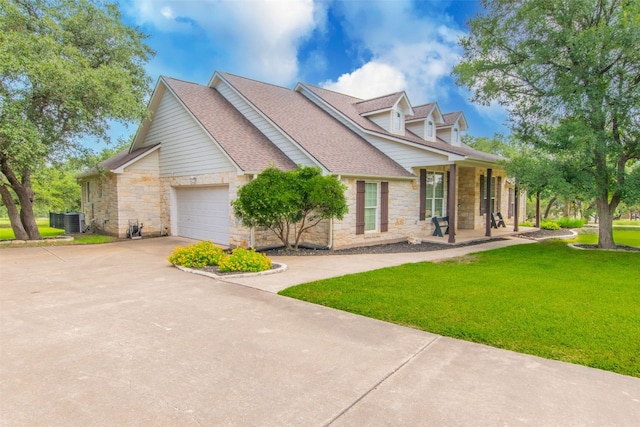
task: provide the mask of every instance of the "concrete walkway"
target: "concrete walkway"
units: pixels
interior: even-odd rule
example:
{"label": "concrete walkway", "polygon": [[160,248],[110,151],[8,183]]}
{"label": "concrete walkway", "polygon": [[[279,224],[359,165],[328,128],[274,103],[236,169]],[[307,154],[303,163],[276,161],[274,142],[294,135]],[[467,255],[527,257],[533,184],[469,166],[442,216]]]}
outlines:
{"label": "concrete walkway", "polygon": [[512,239],[498,240],[471,246],[454,246],[450,249],[438,251],[386,254],[369,254],[330,256],[298,256],[272,257],[273,262],[286,264],[289,268],[284,272],[279,274],[244,278],[224,278],[225,281],[276,293],[291,286],[318,280],[377,269],[411,263],[442,260],[466,255],[470,253],[522,244],[535,243],[531,240],[514,238]]}
{"label": "concrete walkway", "polygon": [[[636,426],[640,417],[640,379],[520,354],[443,337],[283,297],[246,286],[215,280],[174,269],[165,259],[173,246],[189,243],[176,237],[120,242],[106,245],[0,249],[0,426],[78,425],[157,426],[416,426],[499,426]],[[336,257],[321,257],[309,266],[329,271],[312,277],[327,277],[353,268],[358,270],[382,266],[370,258],[339,267],[327,267]],[[290,271],[279,275],[282,281],[306,280],[302,259],[290,262]]]}

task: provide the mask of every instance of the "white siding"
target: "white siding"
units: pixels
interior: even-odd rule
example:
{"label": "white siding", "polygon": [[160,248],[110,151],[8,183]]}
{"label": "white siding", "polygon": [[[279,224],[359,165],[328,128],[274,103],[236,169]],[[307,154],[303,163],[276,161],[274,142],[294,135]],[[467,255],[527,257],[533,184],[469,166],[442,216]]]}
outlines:
{"label": "white siding", "polygon": [[406,169],[412,172],[412,167],[420,167],[436,165],[444,165],[450,163],[447,156],[438,154],[419,148],[399,143],[386,140],[382,138],[371,136],[370,135],[365,138],[373,145]]}
{"label": "white siding", "polygon": [[421,121],[413,123],[408,123],[405,125],[408,130],[414,133],[420,137],[421,138],[426,139],[425,130],[425,123],[424,121]]}
{"label": "white siding", "polygon": [[387,111],[387,112],[369,116],[367,116],[367,118],[385,130],[389,132],[391,132],[391,113]]}
{"label": "white siding", "polygon": [[441,138],[442,139],[448,143],[451,143],[451,128],[446,128],[444,129],[438,129],[436,133],[437,137]]}
{"label": "white siding", "polygon": [[208,173],[228,172],[235,171],[236,167],[229,160],[226,156],[215,144],[209,136],[179,102],[171,92],[167,91],[163,96],[155,113],[142,147],[160,142],[160,177],[187,175],[196,175]]}
{"label": "white siding", "polygon": [[148,154],[141,159],[133,163],[125,168],[125,172],[133,171],[137,170],[140,171],[159,172],[158,149],[152,153]]}
{"label": "white siding", "polygon": [[293,143],[276,127],[267,120],[233,90],[225,82],[221,81],[216,88],[233,106],[288,157],[297,165],[300,164],[307,166],[316,166],[317,164],[301,149]]}

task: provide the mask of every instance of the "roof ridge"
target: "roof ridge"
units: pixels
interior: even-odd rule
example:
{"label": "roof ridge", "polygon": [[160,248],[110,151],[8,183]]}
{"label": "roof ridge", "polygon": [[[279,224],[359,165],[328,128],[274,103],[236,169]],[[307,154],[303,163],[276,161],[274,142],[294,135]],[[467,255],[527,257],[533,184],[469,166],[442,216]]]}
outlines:
{"label": "roof ridge", "polygon": [[293,91],[294,90],[286,86],[280,85],[273,83],[261,81],[256,79],[237,75],[232,73],[222,71],[218,71],[217,73],[223,76],[228,76],[235,77],[241,79],[250,81],[264,85],[267,85],[282,89],[287,89],[285,90]]}
{"label": "roof ridge", "polygon": [[375,101],[380,99],[394,96],[399,95],[404,93],[406,97],[406,93],[403,89],[403,91],[401,91],[390,93],[385,95],[381,95],[373,98],[367,99],[362,100],[362,101],[355,103],[357,104],[361,104],[366,102]]}

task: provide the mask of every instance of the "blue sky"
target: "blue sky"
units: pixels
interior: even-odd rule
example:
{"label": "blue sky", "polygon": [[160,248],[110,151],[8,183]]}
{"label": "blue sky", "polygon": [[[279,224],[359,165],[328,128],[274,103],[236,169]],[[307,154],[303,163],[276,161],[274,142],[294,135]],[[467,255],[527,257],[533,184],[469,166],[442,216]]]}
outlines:
{"label": "blue sky", "polygon": [[[404,89],[413,105],[436,101],[444,112],[463,110],[469,122],[469,133],[476,136],[493,136],[495,132],[509,133],[504,126],[506,116],[502,108],[474,106],[468,102],[469,94],[455,85],[449,74],[462,53],[457,40],[466,33],[466,21],[480,11],[480,2],[472,0],[120,0],[124,20],[150,36],[147,42],[157,53],[146,69],[155,82],[160,74],[206,85],[214,70],[219,70],[291,88],[301,81],[367,99]],[[114,128],[114,137],[127,135],[136,131],[134,126],[128,129]]]}

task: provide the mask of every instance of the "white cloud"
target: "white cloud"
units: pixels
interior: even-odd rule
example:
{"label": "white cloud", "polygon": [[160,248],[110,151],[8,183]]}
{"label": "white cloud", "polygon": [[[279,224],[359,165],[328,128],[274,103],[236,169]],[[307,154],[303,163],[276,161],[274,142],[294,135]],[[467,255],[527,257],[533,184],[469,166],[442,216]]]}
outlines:
{"label": "white cloud", "polygon": [[341,75],[336,82],[329,81],[321,83],[321,86],[327,89],[364,99],[374,98],[380,95],[401,91],[406,89],[407,84],[404,76],[402,72],[396,68],[386,64],[373,61],[367,63],[362,67],[352,72]]}
{"label": "white cloud", "polygon": [[322,25],[323,13],[321,5],[314,4],[313,0],[279,0],[275,1],[225,0],[206,0],[194,1],[172,0],[131,0],[127,12],[136,18],[138,25],[152,25],[156,30],[172,33],[193,33],[194,37],[206,37],[215,48],[219,56],[230,59],[231,69],[225,70],[280,84],[288,84],[295,80],[298,73],[297,53],[299,45],[318,25]]}
{"label": "white cloud", "polygon": [[[449,76],[461,52],[457,42],[462,33],[452,19],[439,12],[434,3],[433,13],[426,16],[416,13],[410,0],[397,0],[392,2],[383,0],[373,0],[368,2],[351,2],[339,3],[339,9],[344,19],[346,32],[359,47],[364,56],[369,58],[361,68],[348,74],[359,77],[347,79],[343,74],[337,82],[327,81],[322,84],[326,87],[339,87],[348,93],[370,86],[380,90],[373,96],[378,96],[398,90],[398,73],[403,75],[404,87],[412,103],[416,105],[421,103],[446,99],[452,89]],[[384,78],[390,73],[377,74],[370,71],[383,69],[383,64],[396,71],[385,86]]]}

